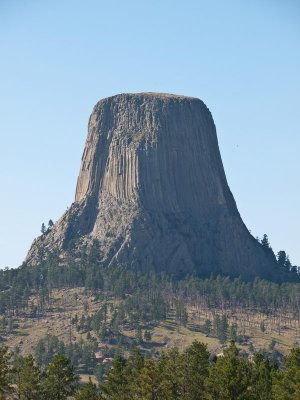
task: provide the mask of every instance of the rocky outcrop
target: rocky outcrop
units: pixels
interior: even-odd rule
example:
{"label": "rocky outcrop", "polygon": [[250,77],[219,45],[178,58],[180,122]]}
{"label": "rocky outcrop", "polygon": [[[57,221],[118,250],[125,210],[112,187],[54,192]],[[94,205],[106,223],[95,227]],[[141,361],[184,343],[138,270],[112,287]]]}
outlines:
{"label": "rocky outcrop", "polygon": [[250,279],[257,275],[270,278],[275,261],[250,234],[242,221],[227,183],[219,151],[215,127],[211,114],[203,102],[196,98],[156,93],[123,94],[104,99],[97,103],[89,120],[88,133],[76,189],[75,201],[50,232],[35,240],[28,254],[26,262],[31,265],[37,263],[40,255],[56,249],[62,252],[67,251],[71,243],[89,248],[95,238],[99,241],[99,256],[103,265],[123,264],[131,268],[171,272],[178,275],[189,273],[203,274],[222,273]]}

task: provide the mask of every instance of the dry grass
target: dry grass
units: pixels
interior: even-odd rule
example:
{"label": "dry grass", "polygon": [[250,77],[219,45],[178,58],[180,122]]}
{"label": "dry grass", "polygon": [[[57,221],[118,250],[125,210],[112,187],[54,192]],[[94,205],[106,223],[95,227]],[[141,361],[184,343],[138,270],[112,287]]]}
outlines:
{"label": "dry grass", "polygon": [[[51,309],[45,313],[43,317],[37,318],[23,317],[14,319],[19,326],[13,333],[5,337],[7,345],[13,350],[17,345],[21,349],[21,354],[28,354],[33,352],[39,340],[48,334],[56,336],[65,343],[74,342],[86,337],[86,334],[78,333],[71,323],[71,319],[76,315],[80,316],[87,313],[92,314],[99,308],[99,303],[94,302],[92,296],[85,296],[83,288],[75,288],[77,289],[57,290],[53,291],[52,296]],[[89,306],[88,312],[84,312],[84,303],[87,302]],[[36,302],[36,298],[31,298],[32,303]]]}
{"label": "dry grass", "polygon": [[[175,346],[182,350],[196,340],[206,343],[210,351],[216,353],[220,351],[220,343],[216,338],[210,337],[202,333],[197,328],[201,327],[207,318],[213,320],[215,313],[225,313],[228,317],[229,324],[237,322],[240,330],[246,335],[250,337],[250,343],[241,346],[244,350],[249,350],[249,344],[253,345],[256,350],[267,348],[272,340],[276,340],[276,349],[286,355],[292,347],[300,343],[299,326],[291,318],[281,319],[282,325],[279,331],[278,322],[269,316],[256,313],[247,315],[241,310],[209,310],[189,308],[189,322],[187,327],[178,327],[171,313],[168,319],[152,329],[152,349],[158,351]],[[5,337],[6,343],[12,350],[17,346],[21,349],[21,354],[28,354],[33,352],[39,340],[48,334],[56,336],[66,343],[75,342],[82,339],[86,340],[86,334],[79,333],[71,323],[71,319],[77,314],[79,318],[83,315],[94,314],[100,307],[102,303],[94,301],[94,297],[86,295],[83,288],[54,290],[52,294],[51,308],[41,318],[19,317],[15,321],[19,327],[13,333]],[[137,333],[133,330],[123,330],[124,335],[132,337]],[[266,327],[266,332],[261,332],[259,324],[263,321]],[[38,298],[33,297],[29,302],[36,303]],[[85,303],[88,303],[88,311],[85,310]],[[118,301],[111,301],[116,305]]]}

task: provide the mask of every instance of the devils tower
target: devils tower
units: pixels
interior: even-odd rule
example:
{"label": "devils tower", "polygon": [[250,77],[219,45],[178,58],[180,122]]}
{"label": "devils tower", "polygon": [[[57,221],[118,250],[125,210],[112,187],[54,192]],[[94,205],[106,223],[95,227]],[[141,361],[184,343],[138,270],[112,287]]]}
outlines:
{"label": "devils tower", "polygon": [[146,271],[163,271],[177,275],[196,273],[203,276],[219,273],[251,279],[257,276],[272,278],[275,261],[251,235],[241,219],[231,192],[228,186],[219,151],[215,126],[210,112],[203,102],[197,98],[157,93],[142,93],[138,94],[122,94],[100,100],[94,108],[88,124],[88,135],[82,159],[76,190],[75,201],[49,231],[35,240],[27,256],[26,263],[34,265],[41,258],[55,250],[62,255],[68,253],[71,243],[79,253],[81,248],[89,249],[97,238],[100,264],[104,266],[121,265]]}

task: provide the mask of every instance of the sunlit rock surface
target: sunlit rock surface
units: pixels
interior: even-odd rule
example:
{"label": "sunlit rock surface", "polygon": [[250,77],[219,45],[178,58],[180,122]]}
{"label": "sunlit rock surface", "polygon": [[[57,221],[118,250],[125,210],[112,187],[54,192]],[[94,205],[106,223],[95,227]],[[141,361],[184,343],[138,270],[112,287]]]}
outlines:
{"label": "sunlit rock surface", "polygon": [[274,260],[249,233],[240,216],[233,197],[227,183],[218,146],[215,126],[210,112],[204,103],[197,98],[157,93],[141,93],[137,94],[122,94],[101,100],[95,106],[89,121],[87,138],[76,189],[75,201],[49,232],[35,240],[27,256],[27,264],[36,264],[40,256],[57,249],[62,253],[68,251],[71,242],[79,251],[82,246],[91,246],[94,238],[100,242],[99,257],[103,265],[108,266],[116,263],[146,271],[152,270],[169,272],[179,275],[190,273],[205,275],[220,273],[252,279],[256,275],[271,278]]}

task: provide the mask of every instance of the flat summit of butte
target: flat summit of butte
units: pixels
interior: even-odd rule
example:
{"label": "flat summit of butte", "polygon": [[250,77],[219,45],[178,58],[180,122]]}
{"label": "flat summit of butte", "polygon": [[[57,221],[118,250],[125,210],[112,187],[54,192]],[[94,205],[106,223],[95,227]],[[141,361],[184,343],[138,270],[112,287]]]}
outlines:
{"label": "flat summit of butte", "polygon": [[87,137],[76,188],[75,201],[51,229],[34,241],[27,255],[26,264],[34,265],[55,250],[63,258],[71,249],[80,257],[81,251],[88,251],[96,242],[99,262],[102,266],[121,265],[146,271],[163,271],[180,276],[193,273],[203,276],[219,273],[251,279],[257,276],[272,278],[276,258],[266,252],[244,225],[227,182],[219,150],[215,126],[210,111],[202,101],[196,98],[158,93],[139,93],[135,94],[122,94],[100,100],[95,106],[89,120]]}

